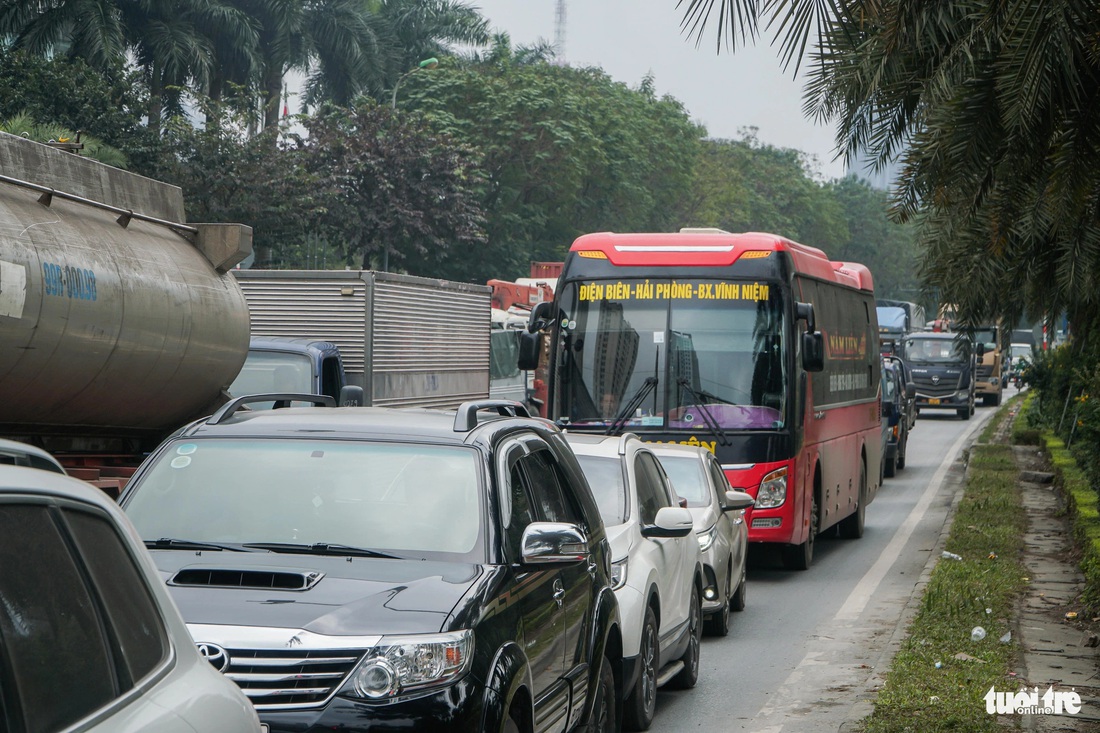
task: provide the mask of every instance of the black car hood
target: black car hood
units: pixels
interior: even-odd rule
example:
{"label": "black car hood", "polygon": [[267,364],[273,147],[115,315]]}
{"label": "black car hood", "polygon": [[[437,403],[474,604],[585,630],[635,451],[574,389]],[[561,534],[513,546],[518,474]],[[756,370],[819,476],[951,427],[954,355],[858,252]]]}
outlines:
{"label": "black car hood", "polygon": [[[325,635],[364,635],[439,632],[451,611],[486,569],[475,564],[414,560],[256,553],[208,552],[153,550],[151,554],[186,623],[302,629]],[[276,588],[251,588],[176,584],[175,579],[181,570],[206,570],[308,575],[315,572],[322,576],[302,591]]]}

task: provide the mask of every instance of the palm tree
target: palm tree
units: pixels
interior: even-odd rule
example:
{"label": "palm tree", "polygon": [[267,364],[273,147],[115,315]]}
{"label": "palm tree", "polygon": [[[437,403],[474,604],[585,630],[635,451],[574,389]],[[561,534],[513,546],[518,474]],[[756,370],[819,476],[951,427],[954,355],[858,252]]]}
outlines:
{"label": "palm tree", "polygon": [[15,48],[23,48],[37,55],[61,53],[82,58],[95,68],[105,69],[119,62],[126,52],[125,29],[115,0],[0,0],[0,37],[11,37]]}
{"label": "palm tree", "polygon": [[1100,297],[1094,285],[1100,278],[1100,93],[1100,9],[1094,0],[907,2],[899,0],[776,0],[762,5],[754,0],[679,0],[685,7],[684,27],[699,38],[716,8],[719,40],[755,35],[760,25],[776,27],[784,62],[802,63],[808,50],[811,60],[805,107],[807,113],[836,122],[838,148],[850,156],[863,148],[880,164],[899,154],[903,164],[894,208],[898,219],[918,219],[927,253],[924,269],[925,285],[938,287],[945,302],[957,303],[964,320],[975,322],[994,316],[1016,317],[1026,307],[1034,316],[1068,308],[1081,336],[1089,323],[1100,337]]}
{"label": "palm tree", "polygon": [[[391,89],[400,76],[424,59],[452,54],[454,45],[484,46],[490,43],[489,24],[476,8],[456,0],[379,0],[376,12],[383,27],[387,50],[384,84],[385,89]],[[384,88],[375,91],[380,95]]]}

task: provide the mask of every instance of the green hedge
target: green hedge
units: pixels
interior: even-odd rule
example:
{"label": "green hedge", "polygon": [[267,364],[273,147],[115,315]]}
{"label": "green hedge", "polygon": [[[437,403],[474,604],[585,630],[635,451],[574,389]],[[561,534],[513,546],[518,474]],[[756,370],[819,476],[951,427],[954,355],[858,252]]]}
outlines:
{"label": "green hedge", "polygon": [[1067,507],[1072,519],[1074,537],[1082,554],[1080,566],[1085,578],[1085,588],[1081,601],[1087,614],[1092,616],[1100,612],[1100,511],[1097,492],[1092,488],[1086,475],[1062,440],[1049,430],[1043,430],[1040,434],[1041,446],[1049,457],[1059,486],[1067,503]]}

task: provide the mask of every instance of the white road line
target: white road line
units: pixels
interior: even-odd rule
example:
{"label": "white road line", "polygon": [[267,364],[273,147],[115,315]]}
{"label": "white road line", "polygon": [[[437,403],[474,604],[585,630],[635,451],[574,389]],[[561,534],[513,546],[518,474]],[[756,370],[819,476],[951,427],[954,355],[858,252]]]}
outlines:
{"label": "white road line", "polygon": [[854,621],[863,611],[889,569],[895,562],[936,495],[947,472],[964,444],[976,430],[982,427],[986,421],[977,421],[957,439],[947,452],[944,459],[928,484],[920,499],[900,526],[880,557],[856,585],[834,617],[835,621]]}

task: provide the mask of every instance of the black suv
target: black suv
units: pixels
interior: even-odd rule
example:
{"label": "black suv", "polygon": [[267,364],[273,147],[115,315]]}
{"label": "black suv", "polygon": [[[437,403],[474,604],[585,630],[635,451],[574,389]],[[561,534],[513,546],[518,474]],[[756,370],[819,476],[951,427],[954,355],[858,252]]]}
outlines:
{"label": "black suv", "polygon": [[[622,653],[618,609],[609,579],[611,558],[599,512],[575,458],[556,426],[530,417],[518,403],[495,401],[466,402],[455,412],[331,406],[332,398],[302,395],[257,395],[236,399],[208,419],[191,424],[165,441],[138,470],[120,501],[154,558],[201,652],[243,689],[273,733],[333,730],[349,732],[394,730],[531,731],[537,729],[610,731],[617,728]],[[280,406],[307,400],[321,406],[255,411],[240,409],[250,402],[276,400]]]}

